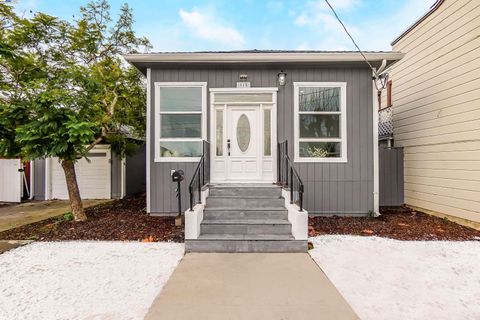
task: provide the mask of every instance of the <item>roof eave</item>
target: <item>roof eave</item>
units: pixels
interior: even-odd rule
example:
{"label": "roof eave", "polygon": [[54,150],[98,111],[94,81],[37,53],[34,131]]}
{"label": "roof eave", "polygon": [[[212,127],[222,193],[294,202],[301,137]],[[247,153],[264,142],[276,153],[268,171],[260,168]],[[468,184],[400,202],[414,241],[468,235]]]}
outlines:
{"label": "roof eave", "polygon": [[[124,57],[129,63],[152,63],[156,62],[169,63],[263,63],[275,62],[296,63],[303,63],[308,62],[312,63],[319,62],[354,62],[365,60],[358,52],[350,52],[348,53],[256,53],[242,53],[238,54],[226,53],[158,53],[136,54],[125,54]],[[399,52],[381,52],[377,53],[365,53],[365,57],[370,61],[383,61],[381,60],[395,61],[399,60],[405,55]]]}

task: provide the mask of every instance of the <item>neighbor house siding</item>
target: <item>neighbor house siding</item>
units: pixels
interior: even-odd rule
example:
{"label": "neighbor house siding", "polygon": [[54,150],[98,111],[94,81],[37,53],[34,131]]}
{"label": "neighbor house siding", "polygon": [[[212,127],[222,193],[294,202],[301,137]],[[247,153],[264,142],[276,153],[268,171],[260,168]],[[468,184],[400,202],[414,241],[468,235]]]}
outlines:
{"label": "neighbor house siding", "polygon": [[404,148],[405,184],[405,202],[410,205],[475,221],[480,221],[480,19],[480,2],[476,0],[463,0],[459,1],[447,0],[427,18],[392,46],[393,50],[405,53],[405,57],[393,67],[391,74],[393,81],[394,130],[395,146]]}
{"label": "neighbor house siding", "polygon": [[34,193],[34,199],[37,200],[45,200],[45,160],[43,159],[37,159],[33,162],[34,164],[33,177]]}
{"label": "neighbor house siding", "polygon": [[[240,74],[247,74],[252,87],[277,87],[277,74],[282,68],[287,74],[287,84],[279,89],[277,97],[277,141],[289,140],[289,154],[293,157],[293,118],[293,82],[347,82],[347,127],[348,163],[296,163],[295,165],[305,185],[305,208],[311,213],[364,214],[373,209],[373,139],[372,118],[373,118],[371,73],[367,68],[339,66],[327,66],[290,67],[284,65],[276,67],[261,67],[257,66],[240,68],[231,67],[191,68],[184,66],[174,69],[154,68],[151,73],[151,133],[150,154],[151,172],[150,176],[151,212],[165,214],[177,212],[177,201],[175,195],[176,184],[171,183],[170,171],[181,169],[185,171],[185,180],[182,184],[183,211],[188,207],[188,185],[197,163],[180,163],[154,162],[154,109],[155,104],[154,89],[154,82],[207,82],[209,88],[235,87]],[[211,108],[208,101],[207,109]]]}

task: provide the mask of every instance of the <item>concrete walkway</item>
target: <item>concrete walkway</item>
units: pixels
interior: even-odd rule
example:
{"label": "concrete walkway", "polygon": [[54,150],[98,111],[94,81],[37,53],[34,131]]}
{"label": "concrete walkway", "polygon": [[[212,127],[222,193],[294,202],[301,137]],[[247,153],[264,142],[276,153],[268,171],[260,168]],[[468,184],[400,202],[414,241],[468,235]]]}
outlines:
{"label": "concrete walkway", "polygon": [[190,253],[185,256],[151,307],[145,319],[204,319],[215,320],[252,319],[273,320],[332,319],[338,320],[349,319],[358,319],[358,317],[310,256],[305,253],[251,253],[234,254],[208,253]]}
{"label": "concrete walkway", "polygon": [[[49,201],[31,201],[24,203],[13,205],[4,206],[0,207],[0,232],[24,225],[61,215],[70,211],[69,201],[63,200],[53,200]],[[84,208],[106,202],[112,200],[83,200]]]}
{"label": "concrete walkway", "polygon": [[7,251],[33,242],[34,241],[26,240],[0,240],[0,254],[1,254]]}

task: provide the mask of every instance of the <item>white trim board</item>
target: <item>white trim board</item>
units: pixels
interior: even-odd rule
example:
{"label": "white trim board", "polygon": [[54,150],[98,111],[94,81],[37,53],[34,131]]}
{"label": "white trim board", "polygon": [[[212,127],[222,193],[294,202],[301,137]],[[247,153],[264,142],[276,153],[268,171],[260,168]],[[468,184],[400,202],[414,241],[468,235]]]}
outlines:
{"label": "white trim board", "polygon": [[150,169],[151,161],[151,147],[152,149],[151,140],[151,96],[151,68],[147,68],[147,77],[146,100],[147,98],[146,105],[146,164],[146,209],[147,213],[151,213],[151,190],[150,181],[151,167]]}
{"label": "white trim board", "polygon": [[229,88],[210,88],[209,91],[212,92],[236,93],[267,93],[276,92],[278,91],[278,87],[257,87],[241,88],[231,87]]}
{"label": "white trim board", "polygon": [[[155,82],[154,85],[155,89],[154,122],[154,162],[198,162],[201,157],[160,157],[160,127],[161,126],[160,119],[160,87],[200,87],[202,90],[202,112],[167,112],[170,114],[202,114],[202,120],[201,124],[202,128],[201,138],[167,138],[161,139],[163,141],[197,141],[201,142],[206,139],[207,135],[207,82]],[[150,144],[147,140],[147,143],[150,147]],[[150,92],[146,94],[150,96]],[[148,128],[146,132],[149,132]]]}
{"label": "white trim board", "polygon": [[[294,138],[293,142],[294,154],[294,162],[327,163],[344,163],[348,162],[347,147],[347,100],[346,96],[347,84],[346,82],[293,82],[294,92]],[[340,123],[341,127],[340,132],[340,139],[336,138],[316,138],[312,139],[302,138],[302,141],[341,142],[341,157],[337,158],[319,158],[307,158],[299,156],[299,87],[330,87],[334,88],[338,87],[341,88],[340,104],[341,108],[340,113],[336,112],[329,112],[329,114],[340,114]],[[315,114],[325,114],[325,112],[318,113],[316,111]]]}
{"label": "white trim board", "polygon": [[[210,146],[211,182],[214,183],[268,183],[275,182],[277,178],[277,95],[278,87],[273,87],[234,88],[210,88],[210,111]],[[223,109],[224,125],[224,130],[226,125],[226,112],[227,106],[238,106],[243,105],[259,106],[261,114],[260,119],[261,124],[258,128],[263,128],[263,110],[267,109],[271,110],[271,156],[264,157],[266,156],[261,155],[262,166],[264,158],[271,158],[272,163],[273,177],[272,181],[268,180],[216,180],[213,176],[213,168],[216,156],[216,115],[215,110],[219,109]],[[238,103],[240,102],[216,103],[214,98],[215,94],[220,92],[223,93],[267,93],[272,94],[272,101],[266,103],[258,102]],[[226,151],[224,145],[224,155]],[[261,142],[263,144],[263,138]]]}

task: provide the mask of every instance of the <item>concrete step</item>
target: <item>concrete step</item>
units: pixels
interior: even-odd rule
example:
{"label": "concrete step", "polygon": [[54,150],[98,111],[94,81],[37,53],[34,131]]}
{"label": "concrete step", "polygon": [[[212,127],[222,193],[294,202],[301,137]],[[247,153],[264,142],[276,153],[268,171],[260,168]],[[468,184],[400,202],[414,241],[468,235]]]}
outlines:
{"label": "concrete step", "polygon": [[185,240],[185,250],[188,252],[307,252],[307,241],[301,240],[294,240],[292,236],[270,234],[256,235],[228,235],[209,234],[205,235],[201,235],[197,240]]}
{"label": "concrete step", "polygon": [[206,202],[206,207],[213,208],[240,208],[244,209],[271,208],[279,208],[284,207],[284,199],[280,197],[262,196],[245,196],[241,197],[229,196],[208,196]]}
{"label": "concrete step", "polygon": [[204,219],[268,219],[288,219],[288,214],[286,209],[282,207],[279,208],[261,209],[254,210],[250,209],[247,210],[243,209],[219,208],[212,209],[207,207],[204,211]]}
{"label": "concrete step", "polygon": [[291,236],[292,227],[288,220],[276,219],[256,219],[252,220],[246,219],[219,219],[209,220],[207,219],[202,221],[201,226],[201,234],[242,234],[246,235],[261,234],[282,234]]}
{"label": "concrete step", "polygon": [[211,187],[209,193],[210,196],[234,196],[238,197],[251,196],[256,196],[260,195],[262,196],[281,197],[281,188],[276,186],[256,187],[235,187]]}

